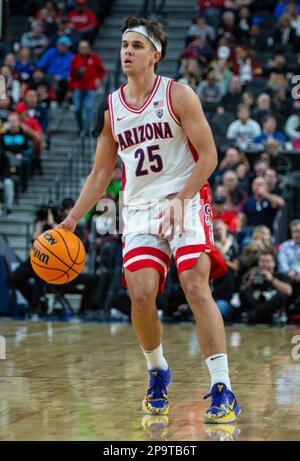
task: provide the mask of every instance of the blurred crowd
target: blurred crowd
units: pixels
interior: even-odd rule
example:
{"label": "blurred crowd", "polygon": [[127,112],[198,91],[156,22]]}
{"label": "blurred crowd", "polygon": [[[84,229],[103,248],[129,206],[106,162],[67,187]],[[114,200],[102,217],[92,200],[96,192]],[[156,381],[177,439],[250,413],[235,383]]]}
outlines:
{"label": "blurred crowd", "polygon": [[25,2],[16,6],[24,16],[24,22],[28,23],[28,30],[10,44],[11,49],[1,48],[0,77],[4,77],[7,93],[0,98],[0,202],[3,206],[2,215],[11,214],[14,201],[18,203],[19,194],[27,191],[31,178],[36,174],[43,175],[43,152],[50,149],[51,133],[48,125],[50,112],[54,118],[58,108],[67,107],[74,111],[78,127],[78,134],[82,136],[90,136],[96,93],[106,73],[103,63],[97,53],[93,52],[92,48],[99,26],[100,20],[89,6],[86,0],[62,1],[56,2],[52,0]]}
{"label": "blurred crowd", "polygon": [[[218,167],[209,179],[213,209],[216,245],[227,261],[229,273],[213,282],[213,293],[225,320],[239,320],[251,323],[263,322],[285,322],[288,316],[300,314],[298,276],[300,270],[299,246],[297,235],[300,229],[300,221],[295,220],[290,223],[291,240],[279,243],[276,234],[290,192],[285,188],[287,174],[292,170],[292,162],[286,154],[293,151],[296,155],[300,148],[300,106],[297,85],[300,72],[300,1],[285,0],[269,0],[262,2],[254,0],[198,0],[197,14],[187,31],[184,47],[179,57],[175,75],[175,79],[192,87],[200,99],[214,135],[220,161]],[[287,257],[286,248],[294,248]]]}
{"label": "blurred crowd", "polygon": [[[279,0],[198,0],[197,13],[186,33],[185,42],[174,73],[175,79],[192,87],[199,97],[213,132],[220,160],[217,168],[209,179],[211,201],[213,206],[215,243],[228,265],[228,274],[212,282],[213,295],[225,320],[253,324],[259,323],[284,324],[289,319],[300,318],[300,219],[295,219],[289,223],[290,238],[283,242],[276,238],[276,232],[289,196],[285,181],[293,166],[286,153],[300,150],[300,106],[295,78],[300,72],[300,1]],[[2,161],[2,171],[9,171],[9,162],[18,161],[22,164],[22,187],[26,191],[26,182],[34,170],[42,172],[42,152],[47,134],[48,110],[52,101],[59,105],[71,100],[75,108],[79,133],[89,136],[95,91],[105,74],[103,63],[91,49],[97,28],[96,18],[86,13],[86,28],[78,18],[87,8],[85,0],[75,0],[74,10],[71,2],[64,2],[64,8],[58,8],[55,2],[49,1],[40,9],[36,11],[29,31],[22,36],[18,53],[6,55],[0,73],[7,78],[9,98],[0,102]],[[96,223],[99,213],[93,208],[86,216],[82,224],[82,238],[89,256],[89,290],[81,306],[80,313],[83,317],[93,316],[107,304],[130,318],[130,299],[121,284],[121,235],[97,235]],[[172,264],[166,282],[164,293],[157,298],[157,306],[168,320],[191,320],[192,315],[179,283],[176,267]],[[112,178],[105,195],[117,201],[121,185],[121,169],[118,163]],[[7,189],[6,197],[11,197],[12,184],[9,176],[0,176]],[[51,226],[56,221],[50,208],[46,206],[46,223]],[[14,133],[22,133],[22,143],[12,150]],[[164,20],[164,2],[158,2],[159,16]],[[36,217],[37,232],[42,229]],[[40,303],[33,301],[34,309]],[[97,290],[91,288],[96,281]]]}

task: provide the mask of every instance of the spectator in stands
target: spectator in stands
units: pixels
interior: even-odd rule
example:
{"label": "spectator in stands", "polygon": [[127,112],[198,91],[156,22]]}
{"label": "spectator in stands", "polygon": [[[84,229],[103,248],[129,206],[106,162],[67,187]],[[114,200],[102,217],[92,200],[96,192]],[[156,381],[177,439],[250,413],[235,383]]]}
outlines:
{"label": "spectator in stands", "polygon": [[19,52],[18,58],[16,61],[14,66],[14,70],[20,74],[20,77],[22,81],[27,81],[31,76],[35,68],[35,62],[31,60],[31,56],[30,49],[26,47],[22,47]]}
{"label": "spectator in stands", "polygon": [[208,25],[206,20],[204,16],[200,14],[195,20],[193,24],[191,24],[187,33],[187,44],[190,40],[191,42],[190,38],[198,37],[202,37],[206,40],[213,42],[215,39],[216,35],[216,31],[214,27],[210,25]]}
{"label": "spectator in stands", "polygon": [[38,10],[35,15],[35,18],[39,20],[49,20],[51,17],[55,20],[61,16],[61,11],[57,6],[55,1],[53,0],[47,0],[43,6],[39,9]]}
{"label": "spectator in stands", "polygon": [[227,47],[222,47],[222,46],[218,48],[217,55],[217,59],[210,62],[209,67],[216,77],[216,78],[219,83],[222,93],[222,97],[228,92],[231,79],[233,74],[229,68],[229,64],[228,60],[230,53],[230,49]]}
{"label": "spectator in stands", "polygon": [[206,66],[210,59],[212,59],[213,53],[212,47],[211,46],[209,42],[203,37],[193,37],[191,41],[189,42],[187,50],[191,51],[196,54],[195,55],[199,61],[201,63]]}
{"label": "spectator in stands", "polygon": [[262,251],[258,258],[258,266],[251,269],[244,277],[242,287],[240,291],[240,297],[242,305],[242,309],[246,311],[249,323],[256,323],[265,322],[274,323],[274,313],[277,317],[284,312],[286,308],[287,298],[292,295],[292,287],[287,277],[283,274],[275,272],[276,262],[276,258],[273,251]]}
{"label": "spectator in stands", "polygon": [[285,174],[292,170],[292,164],[290,158],[280,151],[280,145],[277,141],[273,140],[267,140],[265,146],[265,152],[261,154],[261,157],[268,156],[269,166],[275,169],[280,174]]}
{"label": "spectator in stands", "polygon": [[248,194],[244,190],[239,187],[238,177],[235,171],[231,170],[227,170],[223,176],[223,184],[225,188],[226,194],[226,208],[228,211],[232,211],[237,214],[240,210],[244,202],[247,198]]}
{"label": "spectator in stands", "polygon": [[280,186],[278,175],[277,171],[273,168],[267,168],[265,172],[264,177],[266,181],[268,190],[270,193],[275,194],[279,196],[285,196],[284,190]]}
{"label": "spectator in stands", "polygon": [[14,54],[12,53],[7,53],[4,59],[3,64],[5,66],[7,66],[11,69],[12,73],[15,69],[16,58]]}
{"label": "spectator in stands", "polygon": [[55,92],[53,87],[52,87],[50,82],[45,75],[44,71],[40,68],[36,68],[33,73],[31,78],[29,80],[27,89],[39,90],[37,89],[41,86],[48,88],[47,89],[48,94],[50,101],[56,100],[55,99]]}
{"label": "spectator in stands", "polygon": [[291,239],[284,242],[280,245],[278,256],[278,261],[279,271],[288,276],[291,283],[293,287],[293,300],[290,312],[295,311],[295,313],[300,313],[300,220],[295,218],[290,224]]}
{"label": "spectator in stands", "polygon": [[258,136],[254,138],[254,142],[260,144],[265,144],[267,140],[275,140],[279,143],[282,144],[286,142],[287,138],[284,133],[280,132],[282,131],[277,131],[277,122],[276,118],[272,115],[268,115],[263,118],[262,125],[262,133]]}
{"label": "spectator in stands", "polygon": [[235,167],[235,171],[237,175],[240,189],[247,193],[249,193],[250,189],[250,168],[249,164],[245,163],[240,163]]}
{"label": "spectator in stands", "polygon": [[267,84],[267,90],[272,93],[272,92],[276,92],[279,88],[284,88],[286,92],[287,91],[289,84],[287,79],[284,73],[275,72],[271,72]]}
{"label": "spectator in stands", "polygon": [[26,93],[25,98],[25,102],[27,105],[27,110],[29,117],[34,118],[38,121],[44,133],[47,133],[48,127],[48,107],[46,102],[39,101],[38,95],[37,91],[33,89],[29,89]]}
{"label": "spectator in stands", "polygon": [[50,37],[55,33],[56,29],[56,22],[62,15],[61,11],[53,0],[48,0],[42,8],[38,10],[35,16],[36,19],[42,22],[44,31],[46,36]]}
{"label": "spectator in stands", "polygon": [[252,23],[250,27],[249,33],[248,37],[246,37],[240,41],[240,42],[250,50],[256,52],[263,52],[268,50],[268,42],[259,24],[255,23]]}
{"label": "spectator in stands", "polygon": [[[213,197],[212,201],[213,217],[214,221],[220,220],[225,224],[229,232],[235,233],[237,230],[237,218],[236,214],[232,211],[228,211],[225,207],[226,199],[226,193],[224,189],[220,190],[222,186],[217,186],[216,193]],[[222,194],[219,193],[222,192]]]}
{"label": "spectator in stands", "polygon": [[20,100],[21,94],[21,85],[19,80],[15,78],[14,77],[11,69],[7,66],[2,66],[0,70],[0,75],[1,75],[5,78],[6,94],[11,97],[14,103],[16,103]]}
{"label": "spectator in stands", "polygon": [[300,10],[298,11],[297,5],[294,3],[290,1],[289,1],[286,8],[286,12],[289,18],[291,25],[291,27],[295,30],[296,34],[296,38],[300,36]]}
{"label": "spectator in stands", "polygon": [[8,156],[5,152],[1,151],[0,154],[0,187],[3,188],[4,198],[4,209],[1,215],[8,215],[12,213],[12,209],[14,197],[14,183],[11,177],[10,168],[10,162]]}
{"label": "spectator in stands", "polygon": [[229,86],[228,92],[222,98],[220,105],[224,107],[227,111],[235,112],[236,107],[241,101],[242,96],[243,92],[243,88],[239,76],[233,75],[230,81]]}
{"label": "spectator in stands", "polygon": [[275,46],[276,46],[278,50],[282,50],[282,47],[289,45],[294,52],[296,52],[299,43],[297,38],[295,29],[291,25],[290,19],[288,14],[283,14],[279,19],[274,35]]}
{"label": "spectator in stands", "polygon": [[48,39],[44,33],[43,23],[37,20],[33,20],[31,26],[31,31],[26,32],[22,35],[20,43],[21,43],[21,47],[25,47],[30,49],[33,54],[36,58],[40,56],[43,51],[45,50],[48,45]]}
{"label": "spectator in stands", "polygon": [[264,177],[267,170],[269,166],[269,164],[267,161],[260,158],[257,160],[256,160],[253,166],[253,169],[254,177]]}
{"label": "spectator in stands", "polygon": [[260,64],[257,59],[256,59],[251,55],[250,51],[247,47],[243,45],[236,46],[236,48],[232,58],[232,70],[234,74],[239,75],[242,85],[246,84],[251,81],[252,81],[254,77],[261,76],[263,72],[262,68]]}
{"label": "spectator in stands", "polygon": [[237,32],[238,42],[240,43],[244,43],[244,42],[249,36],[250,29],[251,25],[251,12],[249,8],[245,6],[242,6],[238,12],[237,25]]}
{"label": "spectator in stands", "polygon": [[214,188],[219,184],[223,182],[223,177],[224,173],[228,170],[234,170],[240,164],[245,164],[248,172],[249,170],[249,163],[244,154],[240,150],[237,146],[230,146],[226,151],[224,157],[220,163],[218,167],[210,177],[209,180],[213,188]]}
{"label": "spectator in stands", "polygon": [[[289,10],[288,6],[291,2],[291,0],[279,0],[274,10],[274,16],[277,21],[284,13],[288,13],[290,12],[290,8]],[[299,15],[300,13],[300,2],[297,0],[295,2],[296,9],[298,13]]]}
{"label": "spectator in stands", "polygon": [[271,73],[275,73],[284,74],[286,77],[286,74],[292,70],[291,63],[287,64],[287,61],[285,56],[282,52],[279,52],[275,53],[272,59],[266,62],[265,66],[264,67],[264,75],[269,77]]}
{"label": "spectator in stands", "polygon": [[28,182],[31,170],[32,148],[32,143],[28,134],[22,129],[18,114],[12,112],[9,117],[9,123],[6,131],[0,134],[0,147],[8,156],[12,167],[20,168],[20,176],[22,188],[22,192],[26,191],[28,187]]}
{"label": "spectator in stands", "polygon": [[265,93],[261,93],[257,98],[256,105],[252,112],[252,116],[254,120],[255,120],[259,123],[262,124],[263,119],[268,115],[271,115],[272,110],[271,105],[271,98],[269,94]]}
{"label": "spectator in stands", "polygon": [[[92,124],[96,90],[100,85],[106,73],[103,63],[97,54],[92,52],[88,41],[82,40],[79,44],[78,53],[72,58],[69,80],[69,89],[73,91],[73,98],[79,133],[89,136]],[[84,110],[84,116],[81,115]]]}
{"label": "spectator in stands", "polygon": [[250,111],[251,117],[255,119],[252,115],[252,112],[255,106],[255,97],[253,93],[249,91],[244,91],[242,95],[241,101],[241,105],[242,104],[248,107],[249,111]]}
{"label": "spectator in stands", "polygon": [[228,140],[229,139],[235,140],[236,144],[244,149],[248,147],[255,137],[261,134],[261,128],[259,124],[254,120],[250,118],[250,112],[247,106],[239,105],[237,113],[237,119],[229,125],[226,136]]}
{"label": "spectator in stands", "polygon": [[223,11],[222,14],[220,24],[218,30],[217,29],[218,38],[222,37],[226,37],[227,40],[235,41],[237,34],[237,26],[235,16],[233,12],[231,11]]}
{"label": "spectator in stands", "polygon": [[258,262],[258,257],[261,251],[273,251],[272,237],[271,232],[269,228],[263,225],[258,225],[254,230],[252,236],[251,242],[242,248],[239,258],[239,272],[240,276],[253,267],[257,266]]}
{"label": "spectator in stands", "polygon": [[41,175],[43,174],[42,164],[43,142],[43,132],[42,128],[37,119],[28,115],[28,106],[23,102],[19,102],[16,107],[15,110],[19,117],[21,124],[21,128],[30,136],[32,143],[33,148],[32,163],[32,174],[36,171]]}
{"label": "spectator in stands", "polygon": [[62,36],[68,36],[72,44],[70,48],[71,52],[76,52],[81,37],[79,33],[74,29],[72,28],[68,22],[67,18],[63,17],[61,17],[56,20],[57,28],[55,32],[50,38],[48,47],[51,48],[51,47],[55,47],[58,39]]}
{"label": "spectator in stands", "polygon": [[216,103],[220,101],[222,96],[222,90],[221,86],[216,77],[216,76],[213,71],[212,71],[207,74],[207,79],[201,82],[197,88],[196,92],[202,103],[207,103],[212,102]]}
{"label": "spectator in stands", "polygon": [[213,282],[213,296],[224,320],[231,320],[233,312],[233,309],[230,304],[231,299],[235,289],[235,275],[238,269],[238,258],[237,260],[238,251],[232,236],[228,234],[227,226],[222,221],[218,220],[214,222],[214,228],[215,246],[219,251],[227,263],[228,270],[226,274]]}
{"label": "spectator in stands", "polygon": [[70,38],[66,36],[62,36],[58,39],[56,48],[51,48],[46,51],[42,56],[38,63],[37,67],[43,69],[48,76],[51,80],[55,88],[57,101],[60,106],[63,103],[67,89],[67,79],[70,73],[71,62],[73,58],[73,54],[69,50],[71,43]]}
{"label": "spectator in stands", "polygon": [[286,122],[285,129],[286,134],[294,143],[298,140],[300,139],[300,111],[289,116]]}
{"label": "spectator in stands", "polygon": [[219,21],[221,14],[222,10],[221,10],[224,6],[224,0],[198,0],[198,5],[201,13],[203,13],[209,24],[211,24],[215,27],[219,26]]}
{"label": "spectator in stands", "polygon": [[76,6],[74,10],[70,11],[68,15],[68,21],[75,30],[80,34],[81,38],[87,40],[92,44],[97,33],[98,21],[96,16],[92,9],[88,9],[87,0],[76,0],[75,3]]}
{"label": "spectator in stands", "polygon": [[280,86],[272,91],[272,101],[273,113],[276,117],[279,126],[284,126],[287,119],[291,112],[292,106],[291,99],[285,87]]}
{"label": "spectator in stands", "polygon": [[177,79],[181,83],[183,83],[188,85],[195,91],[201,80],[201,68],[199,62],[196,58],[190,57],[184,59],[184,66],[183,64],[180,70],[181,74],[181,78]]}
{"label": "spectator in stands", "polygon": [[6,97],[5,99],[0,99],[0,128],[1,132],[4,124],[5,125],[12,110],[12,101],[10,97]]}
{"label": "spectator in stands", "polygon": [[244,203],[238,217],[238,225],[240,229],[242,229],[247,226],[249,227],[253,226],[264,225],[268,227],[272,230],[274,221],[278,210],[284,206],[285,202],[283,198],[275,194],[271,194],[268,190],[266,180],[262,177],[256,177],[252,183],[252,189],[253,195],[248,198]]}

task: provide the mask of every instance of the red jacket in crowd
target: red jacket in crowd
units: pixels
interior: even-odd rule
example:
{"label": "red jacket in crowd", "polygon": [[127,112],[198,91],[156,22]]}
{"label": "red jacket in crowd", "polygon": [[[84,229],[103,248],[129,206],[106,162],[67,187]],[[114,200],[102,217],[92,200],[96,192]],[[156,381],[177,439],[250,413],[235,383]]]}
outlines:
{"label": "red jacket in crowd", "polygon": [[75,9],[71,11],[70,12],[67,18],[69,23],[71,23],[73,28],[79,32],[92,27],[97,27],[98,22],[97,18],[95,14],[92,10],[88,9],[82,12]]}
{"label": "red jacket in crowd", "polygon": [[224,5],[224,0],[198,0],[198,4],[201,11],[205,10],[209,8],[222,8]]}
{"label": "red jacket in crowd", "polygon": [[85,56],[78,54],[75,55],[72,60],[71,65],[69,80],[69,89],[72,90],[76,89],[85,90],[94,90],[97,88],[96,81],[97,79],[102,80],[106,73],[104,66],[99,56],[95,53],[90,53],[89,55]]}

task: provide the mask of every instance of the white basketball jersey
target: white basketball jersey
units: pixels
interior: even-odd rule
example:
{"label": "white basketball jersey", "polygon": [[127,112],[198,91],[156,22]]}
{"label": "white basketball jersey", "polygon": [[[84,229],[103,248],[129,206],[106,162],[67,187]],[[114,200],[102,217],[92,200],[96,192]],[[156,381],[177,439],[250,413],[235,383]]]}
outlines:
{"label": "white basketball jersey", "polygon": [[181,190],[190,176],[196,160],[197,156],[187,138],[179,121],[173,111],[170,93],[173,80],[161,76],[157,76],[151,93],[141,108],[136,109],[129,106],[124,98],[123,86],[111,94],[108,99],[111,128],[114,137],[118,145],[118,153],[123,163],[123,181],[124,204],[130,207],[149,204],[150,202],[157,201]]}

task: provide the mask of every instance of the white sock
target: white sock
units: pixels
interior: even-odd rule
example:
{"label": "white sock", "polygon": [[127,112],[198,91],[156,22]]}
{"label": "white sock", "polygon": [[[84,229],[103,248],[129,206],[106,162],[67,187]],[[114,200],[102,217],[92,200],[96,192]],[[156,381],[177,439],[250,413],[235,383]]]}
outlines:
{"label": "white sock", "polygon": [[146,351],[142,348],[143,353],[147,361],[147,366],[149,371],[150,370],[156,368],[161,369],[165,371],[169,369],[167,362],[164,357],[163,355],[163,351],[162,344],[160,344],[157,348],[151,351]]}
{"label": "white sock", "polygon": [[231,389],[231,385],[229,375],[227,354],[223,353],[218,353],[220,354],[215,354],[209,357],[205,360],[210,373],[211,379],[211,388],[216,382],[221,382],[225,384],[230,391]]}

